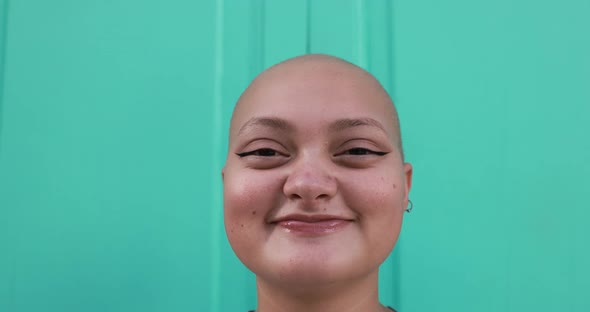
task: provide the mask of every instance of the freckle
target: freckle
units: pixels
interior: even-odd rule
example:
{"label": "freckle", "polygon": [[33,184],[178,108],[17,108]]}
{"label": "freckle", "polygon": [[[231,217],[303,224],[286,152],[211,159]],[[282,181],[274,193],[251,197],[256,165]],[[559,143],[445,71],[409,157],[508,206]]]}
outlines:
{"label": "freckle", "polygon": [[396,184],[393,184],[393,187],[394,189],[397,188]]}
{"label": "freckle", "polygon": [[323,208],[323,211],[327,211],[327,208]]}
{"label": "freckle", "polygon": [[243,229],[244,225],[244,224],[240,224],[240,225]]}
{"label": "freckle", "polygon": [[252,215],[256,215],[257,211],[256,213],[256,210],[253,210],[252,213]]}

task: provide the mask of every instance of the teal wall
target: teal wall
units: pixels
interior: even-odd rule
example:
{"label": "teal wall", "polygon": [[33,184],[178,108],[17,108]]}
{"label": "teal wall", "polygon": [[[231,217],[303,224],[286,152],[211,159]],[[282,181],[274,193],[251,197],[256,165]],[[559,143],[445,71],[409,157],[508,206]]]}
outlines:
{"label": "teal wall", "polygon": [[244,0],[192,1],[114,0],[0,0],[0,311],[244,311],[255,306],[254,279],[232,254],[223,232],[220,170],[223,164],[229,116],[239,93],[260,70],[285,58],[309,52],[334,53],[372,71],[390,91],[400,111],[407,159],[414,164],[413,212],[407,215],[399,245],[381,269],[381,299],[403,311],[590,311],[590,229],[590,86],[590,2],[586,0],[409,1],[317,0],[300,1]]}

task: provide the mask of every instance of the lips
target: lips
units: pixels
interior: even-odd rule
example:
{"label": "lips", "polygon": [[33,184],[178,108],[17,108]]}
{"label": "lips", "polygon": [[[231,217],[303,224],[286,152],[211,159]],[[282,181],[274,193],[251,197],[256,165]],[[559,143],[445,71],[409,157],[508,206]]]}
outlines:
{"label": "lips", "polygon": [[291,215],[279,219],[273,223],[289,232],[297,234],[316,235],[320,235],[334,233],[348,225],[352,220],[336,216],[318,215]]}

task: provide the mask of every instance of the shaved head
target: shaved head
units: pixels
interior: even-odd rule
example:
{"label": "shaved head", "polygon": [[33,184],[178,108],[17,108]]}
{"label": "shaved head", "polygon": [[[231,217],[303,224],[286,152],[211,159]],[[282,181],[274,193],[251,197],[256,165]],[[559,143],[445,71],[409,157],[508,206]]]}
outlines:
{"label": "shaved head", "polygon": [[[378,303],[378,268],[391,252],[398,238],[411,184],[412,166],[403,159],[397,113],[389,95],[379,82],[364,69],[338,58],[325,55],[305,55],[290,59],[269,68],[256,77],[238,100],[231,120],[228,153],[222,175],[224,186],[224,222],[229,241],[237,256],[257,276],[260,310],[276,310],[273,299],[284,301],[279,306],[286,311],[339,311],[347,309],[353,304],[360,311],[376,311],[386,309]],[[325,298],[336,298],[334,294],[341,296],[338,304],[327,303]],[[362,307],[357,302],[370,298]],[[349,296],[344,290],[359,297]]]}
{"label": "shaved head", "polygon": [[[398,149],[403,158],[403,153],[398,115],[392,100],[387,92],[374,76],[365,70],[345,60],[332,56],[320,54],[309,54],[292,58],[270,67],[256,77],[242,94],[236,104],[232,117],[230,129],[230,145],[234,136],[238,133],[246,120],[240,118],[266,97],[275,97],[277,92],[286,92],[293,96],[319,89],[338,98],[338,94],[350,96],[350,92],[367,106],[377,106],[385,113],[387,128],[391,129],[391,138]],[[297,102],[282,103],[278,101],[273,105],[297,105]]]}

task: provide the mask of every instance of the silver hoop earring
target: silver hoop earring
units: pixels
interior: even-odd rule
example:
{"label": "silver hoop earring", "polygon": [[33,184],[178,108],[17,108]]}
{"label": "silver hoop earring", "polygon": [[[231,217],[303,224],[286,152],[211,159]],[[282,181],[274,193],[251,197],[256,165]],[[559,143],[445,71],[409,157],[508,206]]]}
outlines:
{"label": "silver hoop earring", "polygon": [[410,213],[411,212],[413,208],[413,204],[411,200],[408,200],[409,206],[405,211],[408,213]]}

